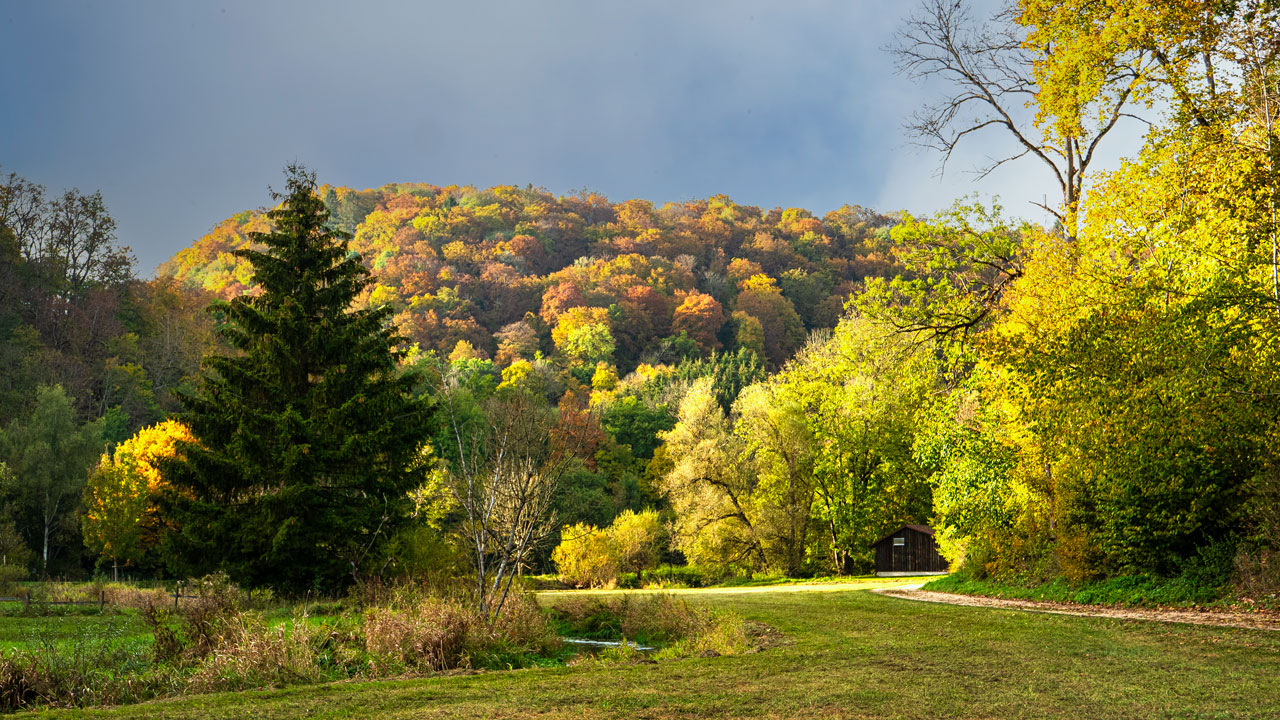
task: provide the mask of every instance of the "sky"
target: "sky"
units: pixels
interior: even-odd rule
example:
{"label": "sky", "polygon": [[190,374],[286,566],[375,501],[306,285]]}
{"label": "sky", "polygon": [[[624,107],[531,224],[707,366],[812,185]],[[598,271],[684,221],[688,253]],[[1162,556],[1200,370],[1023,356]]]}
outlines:
{"label": "sky", "polygon": [[[725,193],[742,205],[806,208],[820,214],[848,204],[929,214],[970,193],[999,197],[1011,214],[1044,223],[1046,215],[1029,204],[1057,194],[1052,179],[1034,159],[1007,165],[980,183],[970,170],[1010,147],[996,131],[978,138],[953,157],[939,178],[940,156],[914,145],[902,125],[913,110],[942,91],[899,76],[885,47],[915,4],[856,0],[653,0],[641,3],[552,0],[512,2],[89,2],[8,0],[0,5],[0,172],[13,172],[56,193],[69,188],[101,192],[118,226],[118,241],[133,248],[143,275],[232,214],[269,203],[269,188],[283,185],[282,167],[298,160],[317,172],[321,183],[363,188],[398,182],[471,185],[531,184],[561,195],[586,188],[618,201],[639,197],[661,204]],[[1128,148],[1108,148],[1112,161]]]}

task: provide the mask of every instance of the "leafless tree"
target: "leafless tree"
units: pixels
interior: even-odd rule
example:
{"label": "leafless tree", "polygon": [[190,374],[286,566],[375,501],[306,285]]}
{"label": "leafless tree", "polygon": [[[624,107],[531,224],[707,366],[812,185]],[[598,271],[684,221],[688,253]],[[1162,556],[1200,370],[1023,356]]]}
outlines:
{"label": "leafless tree", "polygon": [[573,407],[558,411],[540,398],[519,391],[486,400],[479,415],[464,411],[447,382],[441,393],[457,455],[452,468],[452,489],[464,516],[463,529],[475,572],[473,593],[480,612],[488,619],[496,618],[501,612],[516,576],[526,569],[536,548],[556,529],[556,519],[552,507],[562,479],[588,442],[592,419]]}
{"label": "leafless tree", "polygon": [[107,210],[101,194],[84,195],[77,190],[69,190],[53,200],[46,200],[44,187],[30,182],[12,174],[0,178],[0,225],[13,233],[19,257],[44,273],[56,288],[61,299],[68,302],[80,302],[86,298],[91,287],[121,285],[130,279],[134,260],[128,247],[119,246],[116,241],[116,223]]}
{"label": "leafless tree", "polygon": [[[1017,6],[1004,7],[983,23],[975,21],[965,0],[925,0],[922,8],[907,19],[890,51],[896,56],[898,72],[914,80],[940,79],[950,87],[947,95],[915,112],[905,127],[922,145],[944,154],[940,173],[958,146],[977,134],[992,128],[1006,133],[1019,149],[1005,157],[992,157],[975,172],[983,178],[1005,164],[1029,156],[1038,158],[1050,171],[1062,190],[1062,204],[1036,203],[1072,232],[1088,169],[1094,161],[1100,143],[1123,117],[1137,118],[1127,111],[1147,60],[1141,57],[1109,69],[1108,83],[1119,89],[1081,134],[1058,139],[1043,131],[1025,111],[1026,105],[1036,99],[1038,86],[1032,74],[1034,52],[1024,44],[1025,30],[1016,22]],[[1039,52],[1050,53],[1053,48],[1040,48]]]}

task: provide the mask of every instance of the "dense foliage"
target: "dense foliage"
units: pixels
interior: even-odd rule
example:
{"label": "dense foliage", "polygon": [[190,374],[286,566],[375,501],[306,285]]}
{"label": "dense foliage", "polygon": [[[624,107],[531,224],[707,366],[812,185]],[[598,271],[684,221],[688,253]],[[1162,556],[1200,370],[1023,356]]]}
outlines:
{"label": "dense foliage", "polygon": [[858,306],[912,336],[942,343],[955,368],[916,442],[916,457],[933,472],[936,521],[948,550],[971,574],[1085,580],[1119,576],[1178,577],[1194,587],[1219,588],[1230,579],[1247,591],[1275,593],[1280,583],[1269,563],[1280,539],[1275,522],[1275,373],[1280,302],[1277,206],[1280,199],[1280,63],[1274,34],[1280,11],[1273,3],[1131,3],[1023,2],[1006,23],[1025,51],[1039,126],[1052,148],[1082,148],[1101,112],[1137,99],[1153,120],[1141,147],[1114,173],[1097,176],[1061,210],[1064,226],[1050,230],[1005,222],[997,212],[969,205],[933,219],[907,219],[894,230],[895,252],[911,273],[892,282],[872,281]]}
{"label": "dense foliage", "polygon": [[[657,207],[639,199],[615,204],[593,193],[556,197],[542,190],[504,186],[482,190],[471,187],[394,184],[371,190],[325,187],[319,190],[339,227],[355,234],[350,246],[377,278],[362,297],[372,305],[390,304],[403,333],[422,348],[448,356],[462,342],[501,365],[558,353],[571,363],[609,362],[625,374],[642,362],[672,362],[718,350],[752,349],[776,368],[800,347],[808,330],[834,326],[847,296],[865,276],[884,274],[894,268],[884,231],[891,219],[863,208],[846,206],[819,219],[803,209],[769,210],[735,204],[724,196]],[[230,218],[159,270],[185,287],[202,288],[231,299],[254,286],[247,263],[234,252],[252,244],[252,234],[270,227],[268,216],[248,210]]]}
{"label": "dense foliage", "polygon": [[[12,175],[0,192],[0,334],[0,447],[5,508],[0,540],[18,556],[39,547],[39,569],[83,567],[79,537],[108,560],[157,570],[156,540],[168,534],[173,559],[193,561],[224,549],[238,578],[295,589],[376,572],[436,578],[468,575],[485,618],[499,614],[514,574],[554,567],[574,584],[609,584],[658,563],[692,563],[710,576],[766,571],[794,576],[870,570],[870,542],[902,522],[932,523],[944,553],[972,575],[1079,583],[1121,576],[1254,593],[1280,592],[1276,361],[1280,348],[1280,67],[1275,2],[1098,3],[1026,0],[982,26],[964,4],[933,0],[910,22],[897,51],[907,73],[954,81],[951,98],[921,114],[914,129],[947,152],[975,132],[1002,131],[1051,170],[1064,192],[1049,229],[1010,218],[997,203],[968,199],[930,217],[886,216],[849,206],[824,215],[740,206],[723,196],[662,206],[509,186],[486,189],[402,183],[364,191],[308,184],[280,209],[236,214],[161,268],[162,281],[136,282],[99,197],[69,193],[57,201]],[[159,480],[144,482],[130,444],[101,462],[84,496],[90,511],[76,533],[91,458],[171,411],[203,354],[211,360],[184,418],[195,437]],[[1094,152],[1118,123],[1138,113],[1150,123],[1116,172],[1093,172]],[[219,334],[195,312],[201,292],[218,296]],[[1014,97],[1035,112],[1000,119]]]}
{"label": "dense foliage", "polygon": [[0,514],[5,558],[34,557],[31,572],[73,575],[92,568],[97,558],[84,552],[81,529],[81,499],[89,469],[100,453],[178,408],[175,391],[191,381],[203,354],[212,346],[212,321],[200,311],[210,298],[204,291],[183,289],[171,280],[138,281],[129,249],[116,242],[115,225],[100,195],[71,190],[51,199],[44,188],[12,174],[0,177],[0,427],[7,442],[0,443]]}

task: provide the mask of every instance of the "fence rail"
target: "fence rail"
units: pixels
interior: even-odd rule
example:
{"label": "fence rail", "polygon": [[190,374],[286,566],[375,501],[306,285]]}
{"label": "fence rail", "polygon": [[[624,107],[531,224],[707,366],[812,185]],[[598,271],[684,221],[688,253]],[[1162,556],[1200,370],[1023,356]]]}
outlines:
{"label": "fence rail", "polygon": [[[106,606],[105,591],[100,590],[98,600],[32,600],[30,594],[23,596],[0,596],[0,603],[11,602],[20,602],[28,606],[32,604],[41,605],[97,605],[100,611]],[[178,608],[181,600],[198,600],[203,596],[183,594],[180,586],[171,593],[165,593],[173,597],[174,609]],[[251,589],[246,595],[249,600],[253,600],[253,593]]]}
{"label": "fence rail", "polygon": [[[73,600],[43,601],[37,600],[36,605],[97,605],[100,611],[105,607],[105,591],[100,591],[98,600]],[[32,605],[31,595],[25,596],[0,597],[0,602],[21,602],[28,606]]]}

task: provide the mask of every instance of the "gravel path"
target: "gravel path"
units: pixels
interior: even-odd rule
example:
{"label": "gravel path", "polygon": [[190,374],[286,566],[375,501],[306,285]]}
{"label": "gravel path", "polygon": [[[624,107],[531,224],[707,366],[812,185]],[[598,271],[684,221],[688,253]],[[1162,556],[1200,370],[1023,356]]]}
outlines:
{"label": "gravel path", "polygon": [[1082,616],[1219,626],[1280,631],[1280,613],[1270,612],[1246,613],[1203,610],[1120,608],[1054,602],[1019,600],[963,595],[921,590],[918,585],[894,588],[872,589],[879,594],[909,600],[979,607],[985,607]]}

